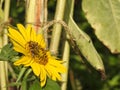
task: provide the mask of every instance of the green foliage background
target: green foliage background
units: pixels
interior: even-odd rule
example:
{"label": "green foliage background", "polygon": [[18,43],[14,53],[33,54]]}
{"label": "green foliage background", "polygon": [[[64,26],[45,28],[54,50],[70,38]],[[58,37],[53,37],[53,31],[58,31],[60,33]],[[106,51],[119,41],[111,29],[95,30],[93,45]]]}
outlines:
{"label": "green foliage background", "polygon": [[[95,47],[102,58],[105,66],[106,71],[107,79],[103,81],[100,78],[100,76],[98,72],[93,69],[90,65],[83,64],[80,60],[79,56],[75,54],[75,51],[71,49],[70,61],[70,65],[68,81],[68,90],[119,90],[120,88],[120,55],[118,54],[112,54],[97,38],[94,33],[94,31],[93,29],[88,22],[85,17],[85,15],[82,10],[82,5],[81,7],[82,0],[75,0],[74,15],[74,19],[80,28],[90,36],[95,46]],[[16,23],[25,23],[25,8],[24,4],[25,4],[24,0],[18,0],[20,1],[15,0],[11,0],[10,17],[12,20],[11,24],[14,25],[16,25]],[[56,3],[57,0],[48,0],[48,9],[49,13],[48,16],[48,20],[53,20],[54,16],[55,9]],[[73,77],[75,78],[72,78]]]}

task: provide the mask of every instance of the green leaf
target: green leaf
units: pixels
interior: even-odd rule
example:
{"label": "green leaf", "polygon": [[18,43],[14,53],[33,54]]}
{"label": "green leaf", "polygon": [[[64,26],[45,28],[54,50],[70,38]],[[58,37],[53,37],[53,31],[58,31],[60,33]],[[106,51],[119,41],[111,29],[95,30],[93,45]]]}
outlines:
{"label": "green leaf", "polygon": [[[37,80],[35,80],[33,84],[30,86],[29,90],[42,90],[41,85],[40,87],[40,82]],[[48,90],[49,90],[49,89],[48,88]]]}
{"label": "green leaf", "polygon": [[33,84],[30,86],[29,90],[61,90],[61,89],[57,82],[54,81],[48,78],[46,84],[43,88],[40,86],[40,82],[37,80],[35,80]]}
{"label": "green leaf", "polygon": [[[70,0],[70,2],[67,2],[66,11],[65,10],[66,14],[65,13],[66,17],[65,18],[68,23],[69,28],[70,26],[70,31],[72,35],[73,36],[78,48],[82,54],[91,65],[97,70],[101,73],[103,79],[104,77],[105,79],[105,72],[103,63],[101,58],[97,52],[89,36],[84,32],[80,29],[74,21],[72,17],[73,15],[73,11],[74,3],[73,5],[74,0]],[[68,9],[69,7],[70,11]]]}
{"label": "green leaf", "polygon": [[46,86],[42,89],[45,90],[61,90],[61,89],[57,82],[50,79],[47,79],[47,81]]}
{"label": "green leaf", "polygon": [[87,60],[96,70],[100,71],[101,74],[103,74],[103,78],[104,78],[104,74],[105,72],[103,63],[101,58],[97,52],[91,40],[87,34],[86,34],[80,30],[78,26],[76,24],[70,16],[70,19],[69,24],[71,29],[72,27],[72,31],[71,32],[73,33],[74,39],[75,40],[77,45],[79,49],[82,54]]}
{"label": "green leaf", "polygon": [[17,52],[13,50],[12,45],[13,44],[8,44],[4,46],[1,51],[0,56],[0,60],[10,60],[19,54]]}
{"label": "green leaf", "polygon": [[119,53],[120,51],[120,0],[83,0],[82,6],[87,18],[92,27],[95,29],[95,33],[99,40],[101,40],[103,43],[105,45],[110,49],[112,53]]}
{"label": "green leaf", "polygon": [[118,85],[119,87],[119,82],[120,78],[119,75],[120,74],[116,75],[111,79],[108,81],[109,85],[113,87],[113,86],[117,86]]}

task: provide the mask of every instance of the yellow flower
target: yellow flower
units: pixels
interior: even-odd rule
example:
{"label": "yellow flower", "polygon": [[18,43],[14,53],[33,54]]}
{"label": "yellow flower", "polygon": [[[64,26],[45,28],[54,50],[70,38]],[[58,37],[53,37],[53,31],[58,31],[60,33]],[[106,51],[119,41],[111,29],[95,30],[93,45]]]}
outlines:
{"label": "yellow flower", "polygon": [[65,71],[65,67],[62,65],[63,61],[59,61],[55,59],[57,58],[53,56],[52,57],[49,51],[45,49],[46,47],[46,45],[43,37],[42,34],[36,34],[35,30],[33,29],[31,25],[27,25],[26,29],[23,25],[20,24],[17,24],[18,30],[16,30],[13,28],[9,27],[8,31],[9,31],[8,37],[9,36],[12,43],[13,43],[14,49],[15,50],[18,52],[23,54],[21,58],[18,60],[14,62],[14,65],[20,66],[18,65],[30,66],[32,69],[35,75],[39,77],[40,79],[41,86],[43,87],[46,83],[47,76],[53,80],[61,80],[61,78],[60,73],[64,73]]}

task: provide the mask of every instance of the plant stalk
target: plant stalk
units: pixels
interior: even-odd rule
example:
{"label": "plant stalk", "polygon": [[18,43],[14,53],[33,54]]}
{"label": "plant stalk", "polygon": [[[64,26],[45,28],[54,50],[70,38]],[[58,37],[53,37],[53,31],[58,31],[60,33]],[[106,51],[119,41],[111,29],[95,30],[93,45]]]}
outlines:
{"label": "plant stalk", "polygon": [[[7,62],[3,61],[1,61],[0,63],[0,67],[1,71],[0,69],[1,73],[0,77],[1,81],[1,90],[7,90],[8,76],[8,69]],[[4,11],[4,22],[7,22],[9,17],[9,12],[10,4],[10,0],[5,0]],[[5,28],[3,32],[2,44],[1,45],[3,46],[7,44],[8,42],[7,31]]]}
{"label": "plant stalk", "polygon": [[[50,46],[50,50],[53,55],[57,55],[58,54],[58,50],[60,39],[62,28],[61,24],[57,23],[55,24],[54,24],[52,32],[52,36]],[[57,3],[55,15],[54,19],[58,21],[59,20],[63,20],[65,7],[66,1],[67,0],[57,0]]]}
{"label": "plant stalk", "polygon": [[67,84],[68,74],[69,62],[70,48],[69,42],[67,40],[68,36],[67,34],[67,37],[66,37],[63,51],[63,57],[62,58],[64,62],[65,60],[65,63],[63,64],[66,68],[66,73],[62,74],[62,80],[63,82],[61,86],[61,90],[66,90],[67,88]]}
{"label": "plant stalk", "polygon": [[[58,50],[60,39],[62,29],[62,25],[60,23],[56,23],[55,25],[54,23],[53,29],[51,41],[50,46],[50,50],[53,55],[57,55],[58,54]],[[62,79],[63,83],[61,87],[61,90],[66,90],[67,86],[67,81],[68,71],[69,57],[70,49],[69,45],[67,41],[67,38],[65,41],[63,53],[63,58],[61,58],[65,61],[64,65],[66,68],[67,69],[66,73],[62,75]],[[56,21],[60,21],[61,20],[62,21],[64,16],[64,12],[66,3],[66,0],[58,0],[57,3],[57,5],[55,15],[55,19]]]}
{"label": "plant stalk", "polygon": [[41,21],[42,23],[44,18],[42,17],[44,17],[43,12],[43,5],[44,7],[43,3],[44,5],[44,0],[26,0],[26,22],[27,24],[31,24],[35,26],[34,27],[37,33],[38,32],[39,32],[41,24]]}

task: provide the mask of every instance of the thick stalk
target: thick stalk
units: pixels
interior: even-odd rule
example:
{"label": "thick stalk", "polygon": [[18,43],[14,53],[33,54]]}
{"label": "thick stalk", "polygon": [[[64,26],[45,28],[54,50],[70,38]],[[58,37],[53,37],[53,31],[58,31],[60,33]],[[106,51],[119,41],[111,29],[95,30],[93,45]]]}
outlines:
{"label": "thick stalk", "polygon": [[44,4],[43,6],[44,0],[26,0],[26,23],[29,24],[30,23],[34,25],[36,31],[37,33],[40,28],[41,24],[43,21],[43,16],[44,18],[43,11],[44,6],[43,8]]}
{"label": "thick stalk", "polygon": [[[57,23],[55,25],[54,23],[52,37],[51,39],[50,50],[52,53],[52,54],[57,55],[59,44],[61,33],[62,28],[61,24]],[[67,86],[67,82],[68,70],[69,58],[70,48],[68,43],[66,39],[65,41],[63,53],[63,58],[61,58],[65,61],[64,65],[67,69],[66,73],[62,75],[63,85],[62,83],[61,90],[66,90]],[[56,21],[61,20],[63,20],[65,7],[66,1],[67,0],[58,0],[57,3],[56,11],[55,15],[55,19]]]}
{"label": "thick stalk", "polygon": [[5,0],[0,0],[0,7],[1,9],[3,5],[3,1]]}
{"label": "thick stalk", "polygon": [[[0,76],[1,82],[1,90],[7,90],[7,86],[6,88],[8,79],[8,73],[7,62],[1,61],[0,64],[0,70],[1,68],[0,72],[1,70],[1,76],[0,74],[1,78]],[[10,4],[10,0],[5,0],[5,3],[4,7],[5,5],[4,10],[4,22],[7,22],[8,21],[9,13]],[[6,32],[7,34],[7,30],[5,28],[4,30],[3,33],[4,31],[2,42],[2,46],[6,45],[8,41],[8,38]]]}
{"label": "thick stalk", "polygon": [[35,21],[35,15],[36,11],[35,10],[36,2],[35,1],[37,0],[26,0],[26,23],[30,23],[35,24],[36,19]]}
{"label": "thick stalk", "polygon": [[[0,34],[0,50],[1,52],[2,44],[2,36]],[[2,82],[1,80],[2,76],[1,77],[2,73],[0,73],[0,90],[1,90],[1,86]],[[3,62],[1,60],[0,62],[0,72],[2,70],[1,67]]]}
{"label": "thick stalk", "polygon": [[[46,45],[47,45],[47,41],[48,43],[47,38],[47,32],[46,31],[48,30],[46,30],[43,32],[42,32],[41,27],[41,26],[43,23],[44,22],[48,21],[47,20],[47,0],[26,0],[26,23],[32,23],[34,26],[37,33],[42,33],[44,33]],[[48,48],[48,46],[45,47]]]}
{"label": "thick stalk", "polygon": [[[47,13],[48,15],[47,8],[47,4],[48,0],[44,0],[44,21],[42,22],[47,22]],[[47,44],[46,49],[48,49],[48,36],[47,32],[48,28],[47,27],[44,31],[44,35],[46,44],[46,46]]]}
{"label": "thick stalk", "polygon": [[62,74],[62,78],[63,82],[61,88],[61,90],[66,90],[67,88],[67,84],[68,74],[69,62],[70,48],[69,44],[67,40],[67,38],[66,38],[64,46],[63,54],[63,58],[61,58],[65,61],[64,65],[66,68],[66,73],[64,74]]}
{"label": "thick stalk", "polygon": [[[62,28],[61,24],[57,23],[55,24],[54,24],[53,28],[51,41],[50,46],[50,50],[52,54],[57,55],[58,51],[59,44],[61,33]],[[63,20],[64,13],[66,0],[57,0],[57,5],[56,7],[55,18],[53,19],[58,20]]]}

